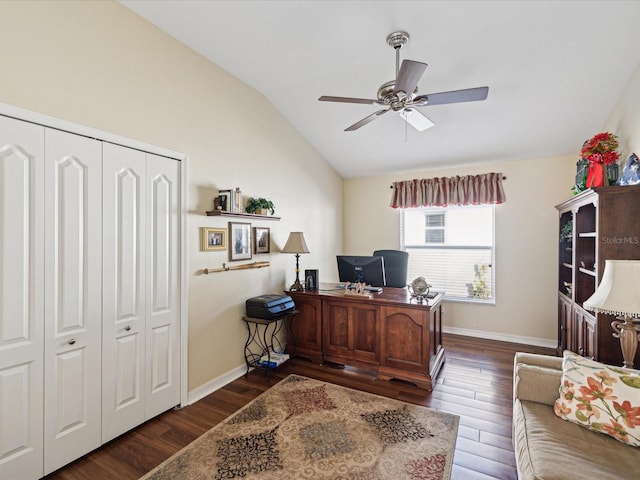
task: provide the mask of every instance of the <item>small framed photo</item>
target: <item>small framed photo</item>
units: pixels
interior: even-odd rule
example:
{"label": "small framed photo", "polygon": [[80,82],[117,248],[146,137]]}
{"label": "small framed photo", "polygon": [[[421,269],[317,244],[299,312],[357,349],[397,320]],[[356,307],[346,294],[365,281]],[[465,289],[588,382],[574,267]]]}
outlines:
{"label": "small framed photo", "polygon": [[256,254],[261,253],[270,253],[270,229],[265,227],[256,227],[253,229],[254,247],[254,251]]}
{"label": "small framed photo", "polygon": [[233,190],[220,190],[218,198],[220,206],[222,211],[230,212],[233,211]]}
{"label": "small framed photo", "polygon": [[238,222],[229,222],[229,260],[231,261],[252,259],[251,238],[251,224]]}
{"label": "small framed photo", "polygon": [[226,229],[202,227],[201,229],[201,251],[210,251],[225,250],[227,247],[227,233]]}

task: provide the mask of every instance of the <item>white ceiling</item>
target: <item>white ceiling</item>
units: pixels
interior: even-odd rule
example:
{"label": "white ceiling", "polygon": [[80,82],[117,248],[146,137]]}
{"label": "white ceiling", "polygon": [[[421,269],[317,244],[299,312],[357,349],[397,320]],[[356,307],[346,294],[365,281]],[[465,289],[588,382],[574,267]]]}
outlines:
{"label": "white ceiling", "polygon": [[[572,154],[578,152],[583,141],[599,131],[640,61],[639,33],[640,1],[260,1],[120,0],[124,5],[263,94],[343,177],[359,177],[396,171]],[[421,94],[484,86],[490,87],[487,101],[422,107],[421,111],[436,124],[420,134],[392,112],[352,133],[342,130],[381,107],[316,101],[322,95],[375,98],[378,87],[395,76],[395,52],[386,43],[387,34],[400,30],[408,32],[412,38],[401,51],[401,57],[424,62],[429,65],[418,86]]]}

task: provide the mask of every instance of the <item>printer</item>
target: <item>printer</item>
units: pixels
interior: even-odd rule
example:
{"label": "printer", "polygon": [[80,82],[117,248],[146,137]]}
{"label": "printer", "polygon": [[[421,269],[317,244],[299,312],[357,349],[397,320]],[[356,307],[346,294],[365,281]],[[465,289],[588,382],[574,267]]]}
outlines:
{"label": "printer", "polygon": [[246,302],[246,314],[250,317],[265,319],[269,320],[277,318],[292,312],[295,308],[295,304],[291,297],[286,295],[268,294],[247,299]]}

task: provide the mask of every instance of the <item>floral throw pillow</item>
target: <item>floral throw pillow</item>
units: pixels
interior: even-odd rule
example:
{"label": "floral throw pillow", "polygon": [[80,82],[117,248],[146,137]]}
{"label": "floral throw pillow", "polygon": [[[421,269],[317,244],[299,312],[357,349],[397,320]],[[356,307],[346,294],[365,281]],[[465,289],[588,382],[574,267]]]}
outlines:
{"label": "floral throw pillow", "polygon": [[605,434],[632,446],[640,447],[640,371],[611,366],[587,359],[571,352],[565,352],[563,360],[563,370],[559,392],[560,396],[554,404],[554,411],[558,417],[573,422],[597,432]]}

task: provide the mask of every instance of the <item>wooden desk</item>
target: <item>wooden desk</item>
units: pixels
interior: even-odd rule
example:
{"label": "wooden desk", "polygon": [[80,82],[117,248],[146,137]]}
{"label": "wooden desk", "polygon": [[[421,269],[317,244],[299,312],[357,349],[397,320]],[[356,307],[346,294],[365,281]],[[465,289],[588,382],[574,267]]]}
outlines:
{"label": "wooden desk", "polygon": [[417,304],[410,296],[406,289],[396,288],[384,288],[382,293],[373,295],[372,299],[344,295],[344,291],[333,284],[321,284],[319,291],[301,292],[287,292],[295,302],[298,313],[292,326],[296,349],[296,355],[308,358],[315,363],[329,362],[356,366],[374,371],[379,379],[388,380],[396,378],[408,381],[428,390],[432,390],[432,383],[444,361],[444,351],[442,347],[442,293],[422,304]]}

